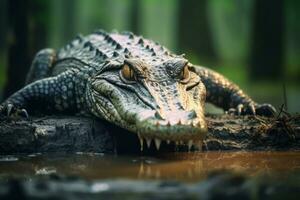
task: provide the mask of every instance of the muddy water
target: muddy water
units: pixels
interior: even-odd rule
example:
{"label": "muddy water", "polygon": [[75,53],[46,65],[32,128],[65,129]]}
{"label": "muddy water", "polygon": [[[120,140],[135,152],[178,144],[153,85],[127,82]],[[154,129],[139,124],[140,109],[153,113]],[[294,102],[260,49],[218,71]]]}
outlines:
{"label": "muddy water", "polygon": [[227,152],[223,153],[217,152],[211,152],[207,153],[175,153],[163,154],[155,157],[137,156],[119,156],[99,154],[85,154],[79,153],[71,155],[51,154],[49,155],[37,154],[18,156],[0,156],[0,178],[5,179],[12,176],[17,177],[29,177],[56,174],[66,176],[79,176],[88,179],[114,179],[118,178],[141,179],[163,179],[178,180],[188,182],[192,182],[202,180],[214,171],[225,170],[240,172],[251,176],[259,174],[277,174],[282,175],[300,172],[300,152]]}

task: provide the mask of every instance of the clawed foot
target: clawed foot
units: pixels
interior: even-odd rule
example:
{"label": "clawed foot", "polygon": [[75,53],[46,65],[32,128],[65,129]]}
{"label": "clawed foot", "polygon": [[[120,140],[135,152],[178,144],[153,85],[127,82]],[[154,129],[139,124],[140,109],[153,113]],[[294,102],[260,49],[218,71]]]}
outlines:
{"label": "clawed foot", "polygon": [[228,111],[229,114],[242,115],[259,115],[268,117],[272,117],[275,116],[276,112],[276,110],[272,105],[268,104],[259,104],[252,103],[248,104],[240,104],[235,108],[230,108]]}
{"label": "clawed foot", "polygon": [[2,104],[0,107],[0,114],[3,116],[4,115],[8,117],[22,117],[29,118],[28,112],[23,108],[19,108],[15,106],[11,103],[6,103],[8,104]]}

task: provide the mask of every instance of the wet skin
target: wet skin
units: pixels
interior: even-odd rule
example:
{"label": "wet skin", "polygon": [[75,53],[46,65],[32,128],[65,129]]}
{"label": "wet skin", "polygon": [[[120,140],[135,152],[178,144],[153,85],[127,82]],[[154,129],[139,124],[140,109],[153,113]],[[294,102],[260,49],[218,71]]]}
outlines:
{"label": "wet skin", "polygon": [[34,111],[45,111],[53,113],[79,113],[83,115],[98,117],[130,131],[139,137],[142,150],[145,140],[148,146],[153,140],[158,150],[162,140],[167,142],[184,143],[190,147],[193,145],[200,146],[207,131],[207,126],[204,114],[204,102],[210,102],[231,113],[240,114],[255,114],[271,116],[275,113],[275,109],[269,104],[257,104],[236,85],[218,73],[209,69],[192,64],[182,56],[173,54],[164,47],[157,43],[129,33],[107,33],[101,30],[84,37],[78,36],[71,42],[57,52],[51,49],[43,49],[36,55],[27,78],[27,85],[7,99],[1,106],[1,112],[8,115],[21,115],[26,116]]}

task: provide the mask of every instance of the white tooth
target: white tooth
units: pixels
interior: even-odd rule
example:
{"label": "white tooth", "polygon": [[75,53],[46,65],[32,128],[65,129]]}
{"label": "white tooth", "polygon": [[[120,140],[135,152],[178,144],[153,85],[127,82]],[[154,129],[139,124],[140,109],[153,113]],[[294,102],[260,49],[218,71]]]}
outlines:
{"label": "white tooth", "polygon": [[146,138],[147,147],[150,148],[151,143],[151,139]]}
{"label": "white tooth", "polygon": [[193,140],[189,140],[188,143],[188,151],[190,151],[193,144]]}
{"label": "white tooth", "polygon": [[193,124],[194,127],[197,127],[198,124],[197,121],[194,121]]}
{"label": "white tooth", "polygon": [[179,144],[179,142],[177,141],[175,141],[175,145],[178,146]]}
{"label": "white tooth", "polygon": [[159,150],[161,142],[161,140],[156,138],[155,139],[155,145],[157,149],[158,150]]}
{"label": "white tooth", "polygon": [[168,143],[166,144],[170,144],[170,140],[165,141]]}
{"label": "white tooth", "polygon": [[138,135],[140,143],[140,150],[143,151],[143,139],[140,134],[139,132]]}
{"label": "white tooth", "polygon": [[199,151],[202,151],[202,147],[203,141],[201,140],[200,139],[197,143],[197,147]]}

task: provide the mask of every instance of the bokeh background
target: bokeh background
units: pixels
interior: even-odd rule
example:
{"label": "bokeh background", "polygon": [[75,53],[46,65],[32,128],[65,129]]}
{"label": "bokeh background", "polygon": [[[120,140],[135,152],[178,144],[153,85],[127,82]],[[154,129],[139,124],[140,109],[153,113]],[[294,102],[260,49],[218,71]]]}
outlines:
{"label": "bokeh background", "polygon": [[2,100],[24,85],[25,77],[35,53],[45,47],[60,48],[79,33],[86,34],[100,28],[109,31],[117,30],[121,31],[128,30],[161,43],[174,52],[180,54],[185,53],[187,58],[193,63],[209,67],[227,76],[239,85],[256,100],[260,102],[270,102],[278,108],[284,103],[288,112],[299,112],[300,90],[300,11],[300,1],[295,0],[175,0],[0,0],[0,95]]}

